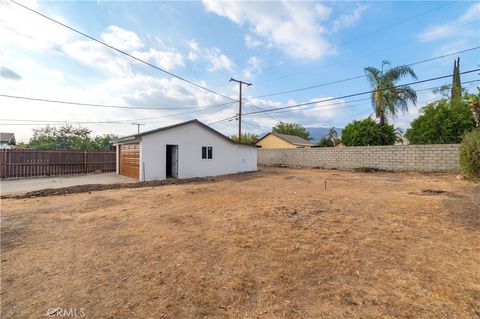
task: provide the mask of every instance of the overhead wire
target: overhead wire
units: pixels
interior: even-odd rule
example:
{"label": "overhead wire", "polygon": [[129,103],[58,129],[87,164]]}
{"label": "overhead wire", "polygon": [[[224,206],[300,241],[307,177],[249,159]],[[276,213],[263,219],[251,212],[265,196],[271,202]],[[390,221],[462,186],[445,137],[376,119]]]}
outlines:
{"label": "overhead wire", "polygon": [[[319,100],[301,103],[292,105],[282,106],[274,108],[269,109],[265,109],[261,111],[257,111],[243,114],[244,115],[260,113],[283,109],[293,108],[301,106],[309,105],[337,100],[341,99],[368,94],[375,92],[377,90],[368,90],[370,91],[365,91],[357,93],[354,93],[338,97],[331,98],[323,100]],[[432,78],[406,83],[401,85],[395,86],[395,88],[400,88],[403,86],[418,84],[437,80],[447,78],[453,76],[450,74],[448,75],[440,76]],[[460,73],[461,75],[479,71],[480,68],[470,70],[461,72]]]}
{"label": "overhead wire", "polygon": [[[281,110],[289,108],[293,108],[301,106],[308,105],[316,104],[340,99],[350,97],[371,93],[374,91],[368,91],[366,92],[356,93],[340,97],[332,98],[327,100],[323,100],[292,105],[285,107],[276,108],[272,109],[263,109],[260,113],[260,111],[245,113],[242,115],[245,116],[251,115],[260,116],[257,114],[263,114],[267,112],[272,112],[276,110]],[[339,102],[331,104],[327,104],[317,105],[309,108],[322,108],[335,105],[351,102],[362,101],[368,100],[371,98],[363,98],[361,99]],[[401,87],[406,85],[410,85],[422,83],[437,80],[443,78],[449,77],[452,75],[448,75],[414,82],[400,85],[395,87]],[[209,124],[218,124],[226,121],[230,121],[234,120],[236,116],[231,116],[214,122]],[[428,88],[416,90],[417,92],[430,90],[441,87],[443,86],[437,86]],[[475,70],[464,71],[459,74],[463,74],[475,72],[480,70],[480,69],[473,69]],[[467,84],[471,83],[480,82],[480,80],[464,81],[463,84]],[[301,109],[290,110],[288,111],[302,110],[307,109],[306,107]],[[351,107],[353,106],[344,106],[338,108],[344,108]],[[276,112],[272,114],[277,114],[281,112]],[[330,110],[329,108],[324,110]]]}
{"label": "overhead wire", "polygon": [[82,102],[68,101],[59,100],[33,97],[14,95],[4,94],[0,94],[0,97],[16,99],[53,103],[72,105],[81,106],[86,106],[106,108],[129,109],[152,110],[184,110],[189,109],[208,108],[212,108],[225,105],[229,105],[238,102],[238,101],[227,102],[218,104],[201,106],[187,107],[178,108],[176,107],[150,107],[128,106],[111,105],[103,104],[98,104]]}
{"label": "overhead wire", "polygon": [[[273,111],[270,113],[260,114],[257,116],[261,116],[269,114],[270,116],[273,112],[274,116],[276,114],[305,110],[307,110],[319,107],[321,107],[320,106],[313,106],[309,106],[302,108],[290,109],[277,111]],[[346,102],[356,102],[370,100],[372,99],[368,97],[366,98],[359,99],[347,101],[340,101],[335,103],[324,105],[327,106],[331,106],[343,104]],[[419,89],[415,90],[416,92],[429,91],[440,88],[442,86],[435,86],[433,87],[426,88],[422,89]],[[480,80],[473,80],[469,81],[466,81],[461,84],[469,84],[471,85],[477,82],[480,82]],[[245,103],[248,104],[248,102]]]}
{"label": "overhead wire", "polygon": [[[353,42],[371,35],[379,33],[398,25],[405,23],[433,12],[448,6],[451,5],[457,1],[452,1],[445,4],[439,6],[432,9],[427,10],[420,13],[407,18],[388,25],[373,31],[362,34],[350,39],[341,42],[336,45],[338,46],[343,46],[346,44]],[[271,69],[275,67],[273,66],[269,67],[265,69]],[[297,59],[293,59],[293,61],[298,60],[302,60],[299,58]]]}
{"label": "overhead wire", "polygon": [[[300,88],[282,91],[266,94],[255,96],[250,98],[261,98],[281,95],[285,94],[298,92],[312,89],[340,83],[362,78],[366,77],[366,75],[360,75],[342,79],[333,81],[314,85],[309,86]],[[474,47],[458,51],[442,55],[437,57],[426,59],[411,63],[405,65],[407,66],[411,66],[433,61],[439,59],[467,52],[480,49],[480,46]]]}
{"label": "overhead wire", "polygon": [[[289,78],[299,76],[306,73],[310,73],[316,71],[334,66],[339,65],[366,57],[403,46],[420,41],[417,39],[411,40],[401,43],[385,48],[367,53],[363,55],[358,56],[343,60],[335,63],[331,63],[327,65],[323,65],[318,67],[312,67],[305,71],[296,72],[295,74],[286,75],[274,78],[269,80]],[[480,22],[480,19],[478,19],[473,21],[467,22],[463,24],[433,33],[429,34],[433,36],[441,34],[455,30],[465,26]]]}
{"label": "overhead wire", "polygon": [[29,11],[42,17],[63,27],[68,29],[89,39],[107,47],[136,61],[151,67],[175,78],[185,82],[196,87],[230,100],[235,101],[235,99],[201,85],[164,69],[153,64],[149,62],[134,56],[124,51],[105,42],[83,32],[57,20],[29,7],[18,2],[14,0],[9,1]]}

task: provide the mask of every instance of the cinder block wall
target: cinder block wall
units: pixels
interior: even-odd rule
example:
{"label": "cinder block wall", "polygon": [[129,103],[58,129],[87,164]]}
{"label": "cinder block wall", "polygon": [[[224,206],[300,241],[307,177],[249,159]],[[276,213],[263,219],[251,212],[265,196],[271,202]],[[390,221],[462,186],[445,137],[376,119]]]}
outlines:
{"label": "cinder block wall", "polygon": [[432,145],[409,145],[342,147],[336,148],[308,148],[286,149],[258,149],[258,165],[279,165],[309,167],[317,167],[343,169],[352,169],[365,167],[393,171],[447,172],[459,172],[460,168],[458,154],[459,144],[436,144]]}

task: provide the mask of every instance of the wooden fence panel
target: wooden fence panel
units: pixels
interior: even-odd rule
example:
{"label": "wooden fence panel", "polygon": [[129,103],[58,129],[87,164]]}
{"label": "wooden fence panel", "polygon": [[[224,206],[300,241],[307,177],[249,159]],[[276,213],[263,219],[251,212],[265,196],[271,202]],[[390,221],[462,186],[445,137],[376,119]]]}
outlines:
{"label": "wooden fence panel", "polygon": [[91,173],[99,170],[103,172],[108,172],[115,171],[116,167],[116,151],[97,152],[79,151],[43,151],[31,150],[3,149],[0,153],[0,173],[2,178],[15,178],[41,176],[47,176],[77,174]]}

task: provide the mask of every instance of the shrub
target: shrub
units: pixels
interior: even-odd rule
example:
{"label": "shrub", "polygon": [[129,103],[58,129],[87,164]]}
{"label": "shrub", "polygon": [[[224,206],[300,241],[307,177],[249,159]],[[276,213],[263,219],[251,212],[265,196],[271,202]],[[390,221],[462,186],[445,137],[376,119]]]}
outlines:
{"label": "shrub", "polygon": [[459,154],[460,160],[460,164],[463,170],[466,177],[470,179],[480,179],[480,128],[477,128],[468,133],[464,135],[460,148]]}
{"label": "shrub", "polygon": [[475,127],[475,122],[473,118],[472,112],[464,102],[453,107],[449,99],[442,99],[429,104],[422,109],[419,117],[412,121],[411,128],[407,130],[405,136],[411,144],[449,144],[460,143],[463,135]]}
{"label": "shrub", "polygon": [[[382,145],[381,138],[382,133],[380,124],[369,118],[363,120],[359,121],[354,121],[350,123],[346,126],[342,132],[342,141],[345,146],[355,146]],[[385,140],[384,145],[394,145],[396,138],[395,130],[393,126],[385,123],[384,130],[385,128]]]}

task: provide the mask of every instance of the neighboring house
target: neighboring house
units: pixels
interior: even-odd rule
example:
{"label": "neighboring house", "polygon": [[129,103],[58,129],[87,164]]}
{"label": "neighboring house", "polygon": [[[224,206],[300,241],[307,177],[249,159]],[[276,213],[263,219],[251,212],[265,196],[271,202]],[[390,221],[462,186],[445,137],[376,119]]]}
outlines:
{"label": "neighboring house", "polygon": [[257,141],[256,145],[260,146],[264,149],[292,148],[301,148],[310,147],[314,146],[314,143],[300,137],[291,135],[281,134],[272,132],[267,134],[259,140]]}
{"label": "neighboring house", "polygon": [[117,151],[117,173],[139,179],[140,181],[163,180],[167,178],[177,178],[181,179],[188,178],[222,175],[257,170],[257,146],[235,142],[219,132],[197,120],[189,121],[125,137],[118,139],[115,143]]}
{"label": "neighboring house", "polygon": [[4,132],[0,133],[0,149],[9,149],[13,148],[16,144],[15,136],[14,133],[2,133]]}

